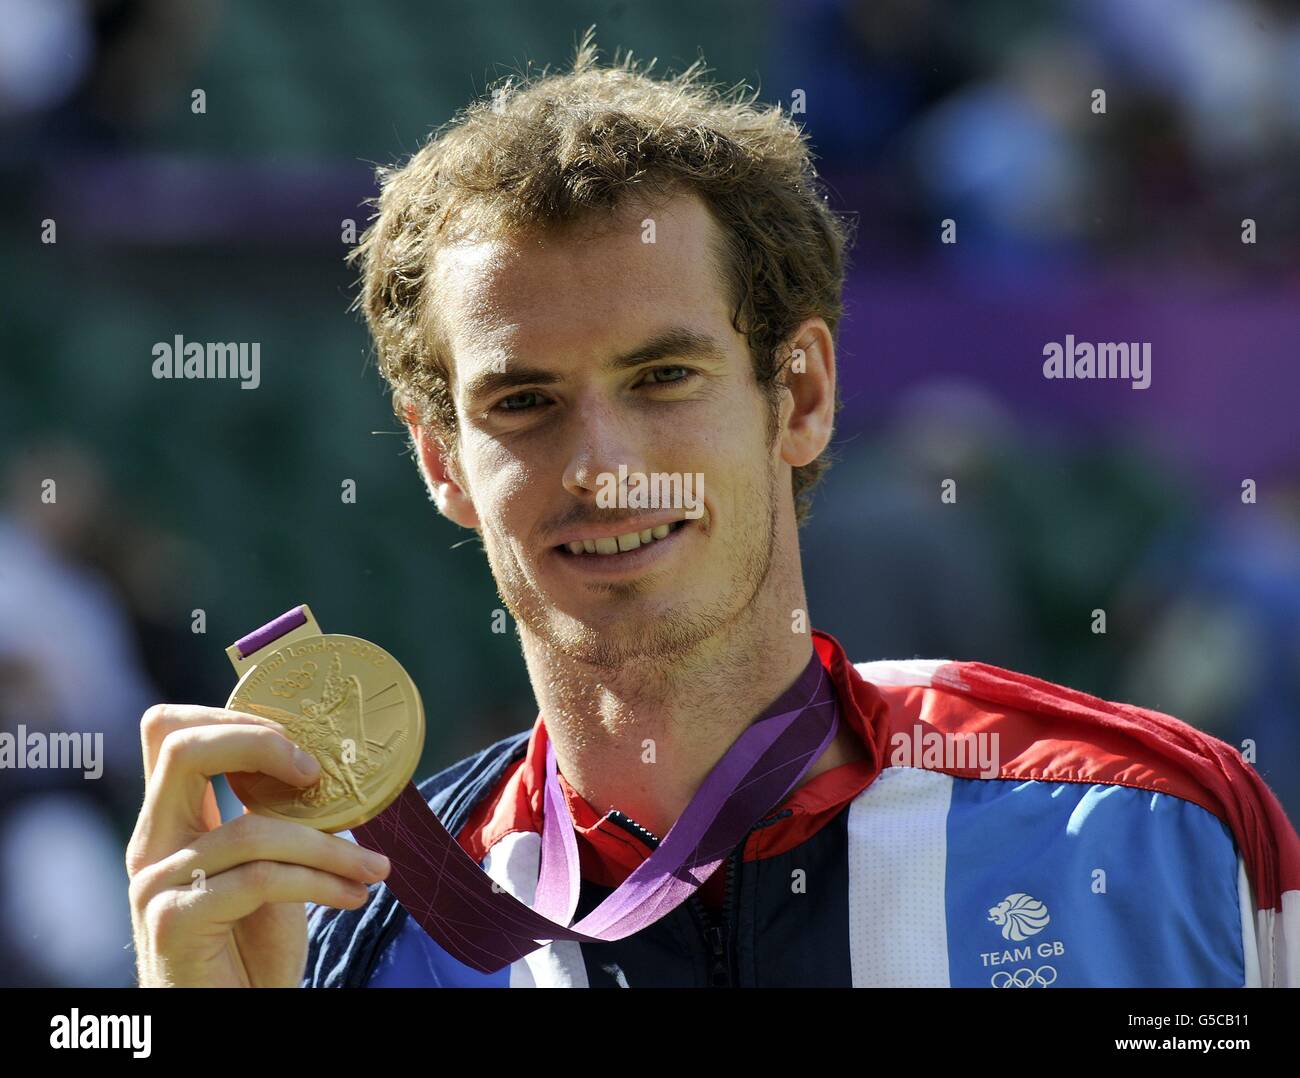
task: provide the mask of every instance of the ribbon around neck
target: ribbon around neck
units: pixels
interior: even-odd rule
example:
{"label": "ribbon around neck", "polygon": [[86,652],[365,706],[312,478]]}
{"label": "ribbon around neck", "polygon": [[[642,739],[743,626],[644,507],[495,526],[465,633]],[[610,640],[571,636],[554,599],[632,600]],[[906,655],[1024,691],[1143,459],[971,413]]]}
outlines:
{"label": "ribbon around neck", "polygon": [[445,829],[412,782],[383,813],[350,832],[359,844],[388,856],[392,867],[385,884],[425,932],[457,960],[483,973],[495,972],[551,941],[605,942],[626,938],[669,913],[697,890],[767,813],[781,804],[799,784],[804,774],[832,743],[838,730],[838,711],[832,682],[815,652],[797,681],[740,735],[707,776],[682,814],[648,858],[593,910],[571,927],[579,896],[580,868],[574,824],[560,788],[553,744],[548,737],[540,875],[532,908],[501,889]]}

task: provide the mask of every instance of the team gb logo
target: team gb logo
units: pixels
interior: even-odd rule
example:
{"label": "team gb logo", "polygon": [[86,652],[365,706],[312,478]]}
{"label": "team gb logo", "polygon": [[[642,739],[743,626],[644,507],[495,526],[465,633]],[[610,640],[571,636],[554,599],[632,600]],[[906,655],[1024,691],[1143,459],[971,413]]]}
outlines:
{"label": "team gb logo", "polygon": [[1042,931],[1051,921],[1044,903],[1025,893],[1014,893],[989,910],[988,920],[1001,927],[1003,939],[1021,941]]}

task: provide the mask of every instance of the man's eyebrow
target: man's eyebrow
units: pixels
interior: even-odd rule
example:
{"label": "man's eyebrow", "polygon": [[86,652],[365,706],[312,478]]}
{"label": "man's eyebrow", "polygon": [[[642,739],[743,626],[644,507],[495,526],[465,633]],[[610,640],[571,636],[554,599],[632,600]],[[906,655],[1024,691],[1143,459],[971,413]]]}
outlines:
{"label": "man's eyebrow", "polygon": [[[675,327],[656,334],[632,350],[610,358],[602,366],[602,370],[611,373],[661,359],[679,357],[718,360],[724,357],[725,352],[715,339],[705,334],[683,327]],[[485,370],[471,377],[465,384],[465,400],[472,407],[474,403],[500,391],[522,385],[551,385],[564,380],[553,370],[523,365],[511,365],[507,371]]]}

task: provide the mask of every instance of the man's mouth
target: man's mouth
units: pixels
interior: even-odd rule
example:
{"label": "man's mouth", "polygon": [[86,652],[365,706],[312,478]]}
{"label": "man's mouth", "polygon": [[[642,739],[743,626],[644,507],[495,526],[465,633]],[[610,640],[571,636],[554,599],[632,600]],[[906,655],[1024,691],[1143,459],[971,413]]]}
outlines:
{"label": "man's mouth", "polygon": [[690,522],[684,519],[650,528],[619,534],[573,541],[557,546],[556,550],[578,557],[613,557],[630,552],[663,540]]}

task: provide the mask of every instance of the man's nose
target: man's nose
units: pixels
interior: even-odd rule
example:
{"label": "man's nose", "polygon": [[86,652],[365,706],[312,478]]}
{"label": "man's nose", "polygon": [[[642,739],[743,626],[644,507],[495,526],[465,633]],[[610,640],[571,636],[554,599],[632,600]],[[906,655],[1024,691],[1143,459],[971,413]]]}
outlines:
{"label": "man's nose", "polygon": [[580,401],[572,414],[570,428],[567,434],[567,458],[562,483],[569,492],[580,498],[594,497],[597,492],[617,482],[622,467],[624,476],[647,471],[642,439],[627,417],[613,401],[587,398]]}

